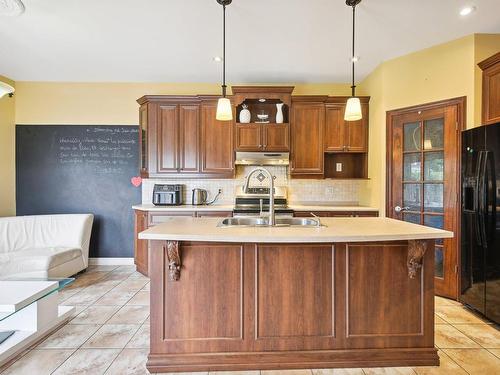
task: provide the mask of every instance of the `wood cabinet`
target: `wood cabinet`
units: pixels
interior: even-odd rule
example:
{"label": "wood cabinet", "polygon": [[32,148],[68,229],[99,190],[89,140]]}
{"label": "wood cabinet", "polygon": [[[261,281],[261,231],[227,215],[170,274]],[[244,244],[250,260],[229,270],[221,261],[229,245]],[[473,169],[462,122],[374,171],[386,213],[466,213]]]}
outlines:
{"label": "wood cabinet", "polygon": [[288,124],[258,124],[254,123],[246,124],[236,123],[236,151],[267,151],[286,152],[290,150],[289,141],[290,137]]}
{"label": "wood cabinet", "polygon": [[483,71],[482,106],[482,124],[492,124],[500,122],[500,51],[498,53],[485,60],[478,64]]}
{"label": "wood cabinet", "polygon": [[160,104],[159,108],[157,133],[158,151],[157,156],[159,173],[195,173],[199,172],[199,121],[200,105],[174,105],[168,104],[164,105]]}
{"label": "wood cabinet", "polygon": [[217,97],[183,96],[146,96],[138,100],[141,105],[139,112],[141,128],[141,176],[146,177],[185,177],[230,178],[234,177],[233,136],[233,122],[221,122],[215,120],[216,104]]}
{"label": "wood cabinet", "polygon": [[234,123],[231,121],[220,121],[216,120],[216,111],[217,101],[211,101],[202,104],[201,111],[201,140],[200,144],[201,160],[201,173],[222,177],[233,177],[235,169],[234,162],[234,150],[233,135]]}
{"label": "wood cabinet", "polygon": [[291,127],[292,140],[291,143],[291,173],[292,177],[303,177],[322,178],[324,170],[323,141],[325,117],[325,107],[324,102],[313,97],[307,98],[301,97],[293,102],[292,106]]}
{"label": "wood cabinet", "polygon": [[138,239],[138,234],[146,229],[165,222],[171,217],[220,217],[220,218],[232,216],[232,211],[178,211],[173,210],[169,211],[167,207],[164,211],[146,211],[135,209],[134,242],[134,263],[136,266],[137,272],[139,272],[146,276],[149,276],[149,245],[147,240],[142,240]]}
{"label": "wood cabinet", "polygon": [[[434,343],[434,251],[434,240],[345,243],[261,243],[183,242],[156,240],[151,242],[151,335],[147,369],[153,373],[168,373],[174,371],[220,371],[347,367],[438,366],[439,360]],[[172,265],[179,265],[181,269],[172,271]]]}
{"label": "wood cabinet", "polygon": [[200,132],[199,128],[200,118],[200,105],[179,105],[179,171],[182,173],[195,173],[199,171],[199,154]]}
{"label": "wood cabinet", "polygon": [[325,107],[326,116],[325,117],[325,137],[324,152],[368,152],[368,103],[362,103],[362,110],[363,118],[358,121],[344,121],[345,103],[335,103],[331,104],[327,103]]}
{"label": "wood cabinet", "polygon": [[149,259],[148,243],[146,240],[142,240],[138,239],[138,233],[142,232],[148,228],[148,213],[144,211],[135,210],[134,239],[134,262],[136,266],[137,271],[145,275],[148,275]]}
{"label": "wood cabinet", "polygon": [[[290,137],[289,114],[291,103],[291,94],[294,88],[291,86],[233,86],[232,90],[234,94],[233,99],[236,111],[235,140],[235,150],[247,152],[260,152],[264,151],[287,152],[290,150]],[[239,116],[244,107],[250,112],[251,123],[239,123]],[[281,123],[276,123],[277,119],[277,104],[281,104],[283,117]],[[258,123],[258,115],[263,113],[267,115],[269,123]]]}

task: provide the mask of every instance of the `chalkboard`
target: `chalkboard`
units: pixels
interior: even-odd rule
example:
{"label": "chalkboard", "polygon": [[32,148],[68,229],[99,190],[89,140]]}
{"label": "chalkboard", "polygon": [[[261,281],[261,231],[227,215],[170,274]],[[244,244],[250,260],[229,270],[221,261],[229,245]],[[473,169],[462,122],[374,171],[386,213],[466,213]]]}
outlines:
{"label": "chalkboard", "polygon": [[139,174],[139,126],[93,126],[71,125],[16,125],[16,203],[17,215],[57,214],[62,213],[91,213],[95,215],[90,247],[90,257],[132,257],[134,238],[133,211],[130,206],[141,202],[141,188],[131,185],[131,178]]}

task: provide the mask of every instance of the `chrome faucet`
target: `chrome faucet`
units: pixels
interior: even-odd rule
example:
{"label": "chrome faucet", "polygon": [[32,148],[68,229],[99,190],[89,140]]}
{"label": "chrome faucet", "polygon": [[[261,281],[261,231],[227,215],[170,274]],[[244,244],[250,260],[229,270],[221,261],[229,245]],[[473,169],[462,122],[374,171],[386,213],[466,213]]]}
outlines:
{"label": "chrome faucet", "polygon": [[270,181],[269,205],[269,226],[275,226],[274,198],[274,178],[271,173],[267,169],[263,168],[256,168],[247,175],[243,189],[244,193],[248,193],[250,179],[254,173],[260,172],[266,174]]}

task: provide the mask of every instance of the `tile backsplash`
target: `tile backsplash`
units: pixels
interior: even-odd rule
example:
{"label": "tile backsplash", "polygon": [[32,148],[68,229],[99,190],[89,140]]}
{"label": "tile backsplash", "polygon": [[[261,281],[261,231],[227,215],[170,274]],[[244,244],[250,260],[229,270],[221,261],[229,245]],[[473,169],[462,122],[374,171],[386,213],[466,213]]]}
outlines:
{"label": "tile backsplash", "polygon": [[[286,186],[288,191],[288,199],[290,204],[296,203],[312,204],[351,205],[357,205],[359,201],[359,191],[360,181],[352,180],[342,180],[320,179],[316,180],[308,179],[290,179],[287,167],[279,166],[270,166],[266,167],[275,177],[275,186]],[[252,166],[238,166],[235,179],[144,179],[142,187],[142,204],[151,204],[152,198],[152,193],[154,184],[181,184],[185,185],[184,194],[184,204],[190,204],[191,200],[191,190],[195,188],[201,188],[206,189],[209,193],[209,201],[217,193],[218,189],[222,189],[222,193],[216,204],[233,204],[236,188],[244,184],[245,176],[256,167]],[[268,178],[257,173],[251,179],[250,186],[268,186]]]}

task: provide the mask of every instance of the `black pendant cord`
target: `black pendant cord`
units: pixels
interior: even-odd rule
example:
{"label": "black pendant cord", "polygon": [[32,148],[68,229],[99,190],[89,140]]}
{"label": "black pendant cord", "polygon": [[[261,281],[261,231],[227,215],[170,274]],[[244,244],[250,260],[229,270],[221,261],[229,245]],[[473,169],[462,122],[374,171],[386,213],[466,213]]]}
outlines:
{"label": "black pendant cord", "polygon": [[352,97],[356,96],[355,95],[355,87],[356,89],[355,82],[355,4],[352,8],[353,19],[352,26],[352,55],[351,60],[352,58],[352,87],[351,85],[352,93]]}
{"label": "black pendant cord", "polygon": [[225,48],[226,42],[226,5],[223,5],[223,77],[222,94],[225,99],[226,95],[226,87],[227,89],[226,82],[226,74],[225,70],[226,58]]}

